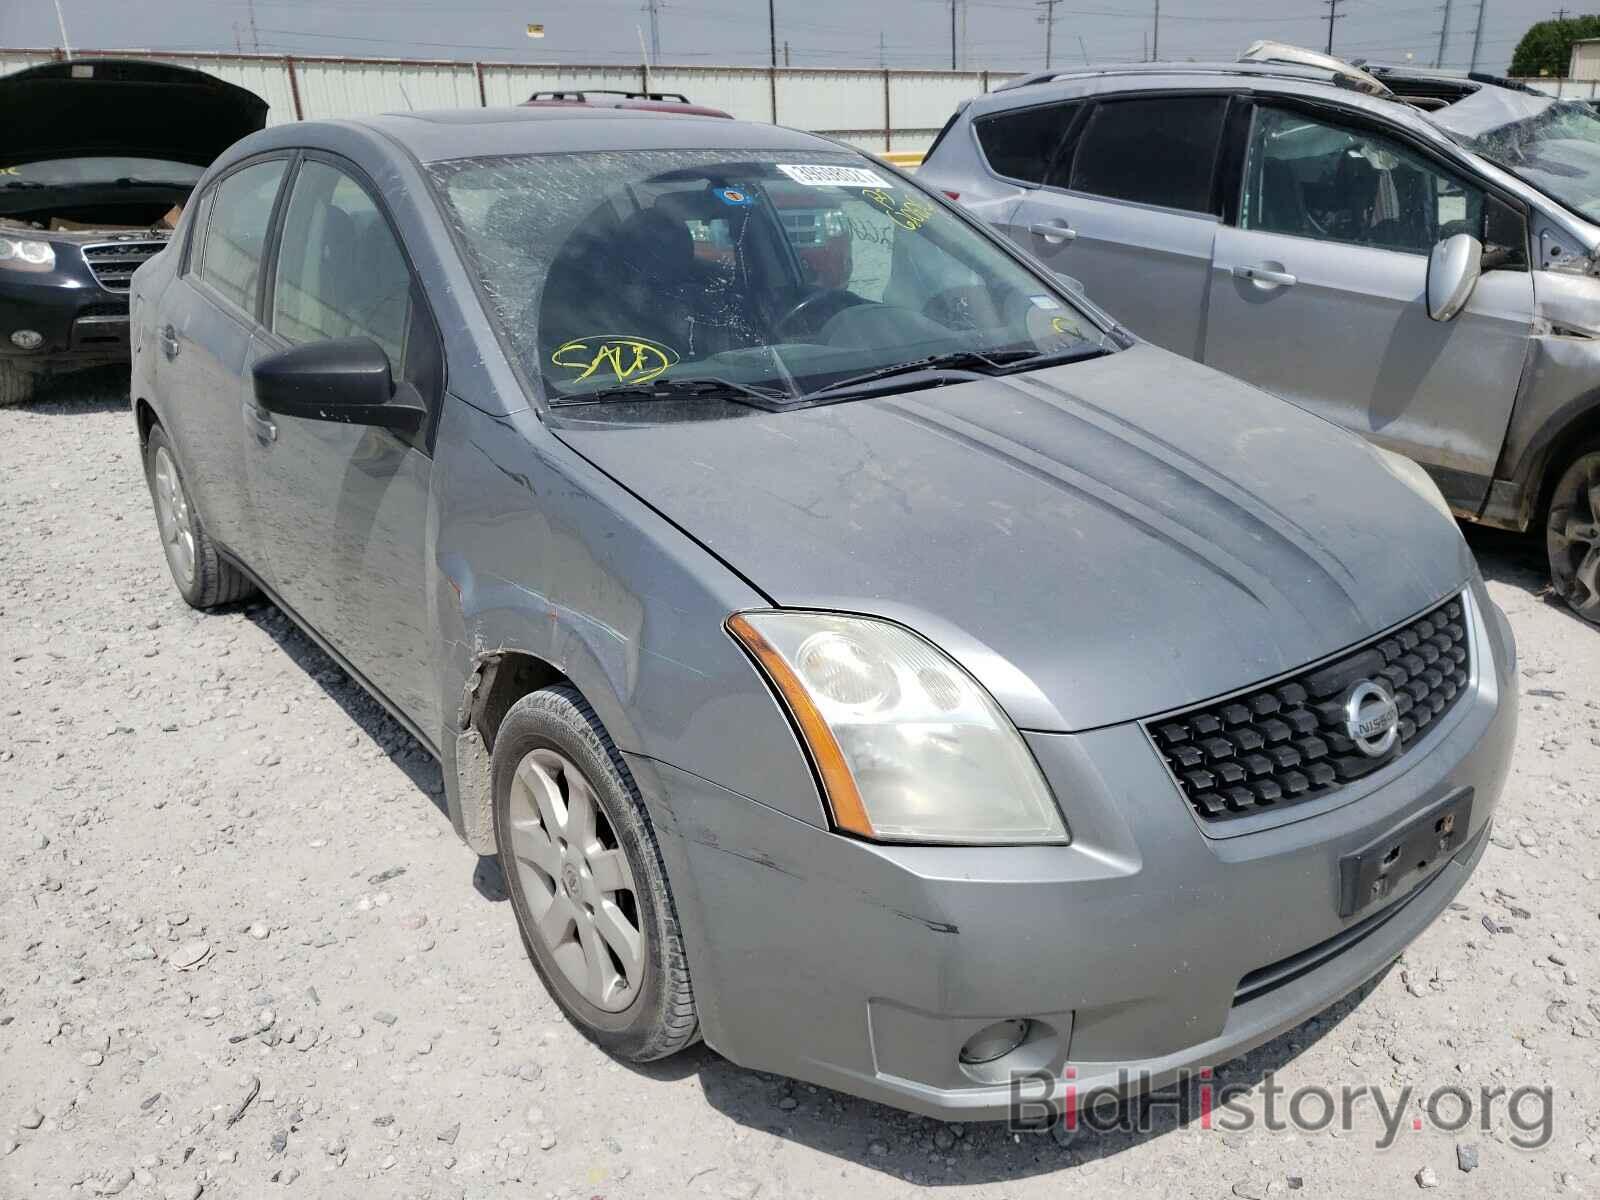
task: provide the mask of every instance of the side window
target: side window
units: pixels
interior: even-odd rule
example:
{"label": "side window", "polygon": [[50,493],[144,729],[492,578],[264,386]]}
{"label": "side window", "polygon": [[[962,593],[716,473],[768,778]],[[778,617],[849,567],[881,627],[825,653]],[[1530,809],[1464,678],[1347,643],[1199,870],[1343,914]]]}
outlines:
{"label": "side window", "polygon": [[1196,212],[1212,212],[1212,178],[1228,101],[1226,96],[1165,96],[1098,103],[1079,138],[1069,185],[1073,191]]}
{"label": "side window", "polygon": [[1000,175],[1035,183],[1045,182],[1056,150],[1079,108],[1078,103],[1065,103],[1014,110],[982,118],[975,123],[977,137],[991,168]]}
{"label": "side window", "polygon": [[246,167],[226,177],[216,188],[202,246],[198,272],[202,279],[242,311],[253,316],[263,250],[278,189],[287,164],[284,160],[273,160]]}
{"label": "side window", "polygon": [[1255,115],[1246,162],[1246,182],[1239,221],[1244,228],[1427,255],[1438,241],[1464,231],[1484,240],[1486,236],[1485,195],[1397,141],[1365,131],[1343,128],[1287,110],[1260,108]]}
{"label": "side window", "polygon": [[343,172],[322,162],[306,161],[296,177],[286,213],[274,287],[271,326],[280,336],[297,343],[357,336],[367,336],[385,348],[398,378],[403,370],[411,312],[410,273],[393,232],[365,189]]}

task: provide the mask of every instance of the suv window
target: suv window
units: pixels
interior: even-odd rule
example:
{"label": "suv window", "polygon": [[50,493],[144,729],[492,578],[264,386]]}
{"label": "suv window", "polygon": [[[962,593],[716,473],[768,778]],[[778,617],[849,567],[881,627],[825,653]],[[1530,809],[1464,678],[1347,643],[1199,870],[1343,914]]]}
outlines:
{"label": "suv window", "polygon": [[997,174],[1035,183],[1044,183],[1057,148],[1080,105],[1074,102],[1019,109],[985,117],[974,123],[977,137],[990,166]]}
{"label": "suv window", "polygon": [[1197,212],[1213,212],[1212,181],[1228,96],[1164,96],[1099,103],[1079,139],[1070,182],[1072,191]]}
{"label": "suv window", "polygon": [[[1441,240],[1464,231],[1492,244],[1496,236],[1505,240],[1507,209],[1493,205],[1495,229],[1486,229],[1485,194],[1394,139],[1361,130],[1342,128],[1290,110],[1259,108],[1255,115],[1246,162],[1246,184],[1241,203],[1240,224],[1244,228],[1425,255]],[[1510,213],[1511,224],[1520,226],[1520,214]]]}
{"label": "suv window", "polygon": [[294,183],[285,218],[273,294],[272,329],[294,343],[366,335],[384,348],[398,376],[405,362],[406,336],[410,324],[411,284],[409,269],[389,224],[364,188],[347,174],[323,162],[305,161]]}
{"label": "suv window", "polygon": [[279,185],[287,165],[285,160],[279,159],[253,164],[225,177],[215,188],[197,272],[204,281],[242,311],[253,315],[263,250]]}

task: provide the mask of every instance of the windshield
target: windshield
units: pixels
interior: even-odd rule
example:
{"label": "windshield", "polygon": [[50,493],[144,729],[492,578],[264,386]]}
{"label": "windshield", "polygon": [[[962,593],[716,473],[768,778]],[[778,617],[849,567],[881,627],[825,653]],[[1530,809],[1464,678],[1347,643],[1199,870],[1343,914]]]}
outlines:
{"label": "windshield", "polygon": [[1587,104],[1495,87],[1484,87],[1468,98],[1430,115],[1463,145],[1518,176],[1587,218],[1600,220],[1600,116]]}
{"label": "windshield", "polygon": [[18,183],[55,187],[118,182],[124,180],[193,186],[204,172],[205,168],[188,163],[151,158],[125,156],[93,156],[89,157],[34,161],[0,168],[0,186]]}
{"label": "windshield", "polygon": [[894,368],[1020,369],[1116,347],[1055,285],[1044,282],[922,192],[848,151],[769,156],[737,151],[640,151],[456,160],[431,167],[467,243],[510,346],[553,403],[576,402],[603,392],[715,385],[746,400],[787,403]]}

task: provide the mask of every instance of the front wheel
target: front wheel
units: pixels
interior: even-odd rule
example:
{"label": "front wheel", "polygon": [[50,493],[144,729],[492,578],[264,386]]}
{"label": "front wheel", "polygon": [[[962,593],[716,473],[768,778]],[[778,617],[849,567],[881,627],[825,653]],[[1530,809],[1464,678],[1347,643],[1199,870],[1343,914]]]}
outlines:
{"label": "front wheel", "polygon": [[524,696],[508,710],[496,734],[492,758],[495,830],[501,868],[526,948],[548,991],[575,1025],[603,1049],[636,1062],[670,1056],[695,1038],[697,1017],[672,894],[648,815],[615,747],[587,703],[574,689],[561,685]]}
{"label": "front wheel", "polygon": [[248,598],[255,591],[254,585],[238,568],[224,558],[207,534],[193,505],[167,435],[158,424],[150,430],[145,449],[145,469],[163,549],[174,582],[186,602],[199,610]]}
{"label": "front wheel", "polygon": [[1546,525],[1546,545],[1553,587],[1578,615],[1591,622],[1600,623],[1600,444],[1592,444],[1579,452],[1559,478],[1552,494]]}

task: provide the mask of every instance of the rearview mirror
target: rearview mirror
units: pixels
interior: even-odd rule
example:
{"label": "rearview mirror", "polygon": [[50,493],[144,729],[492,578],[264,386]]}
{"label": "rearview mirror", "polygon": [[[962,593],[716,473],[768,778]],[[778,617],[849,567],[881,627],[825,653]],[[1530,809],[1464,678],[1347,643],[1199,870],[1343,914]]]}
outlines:
{"label": "rearview mirror", "polygon": [[1482,270],[1482,246],[1478,239],[1462,232],[1437,243],[1430,256],[1426,282],[1426,296],[1429,318],[1441,322],[1453,319],[1469,300]]}
{"label": "rearview mirror", "polygon": [[422,407],[394,401],[396,390],[387,353],[371,338],[353,337],[298,345],[260,360],[252,369],[254,393],[258,405],[266,411],[303,419],[382,427],[412,434],[422,427],[425,411]]}

